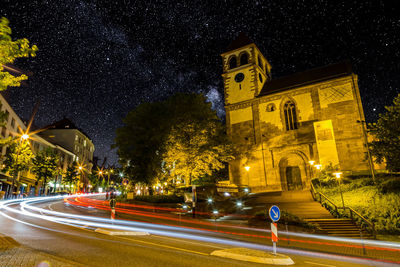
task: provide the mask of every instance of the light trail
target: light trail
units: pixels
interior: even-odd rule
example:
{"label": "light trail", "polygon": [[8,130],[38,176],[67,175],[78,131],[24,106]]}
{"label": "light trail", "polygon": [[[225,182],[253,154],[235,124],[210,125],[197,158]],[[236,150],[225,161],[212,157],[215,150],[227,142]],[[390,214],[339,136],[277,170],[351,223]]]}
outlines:
{"label": "light trail", "polygon": [[[355,248],[364,248],[371,250],[379,250],[400,251],[400,243],[396,243],[384,241],[380,241],[364,239],[363,240],[359,239],[338,237],[292,232],[289,231],[281,234],[299,237],[315,239],[327,241],[342,242],[347,244],[330,243],[296,239],[280,237],[280,240],[293,242],[335,246],[343,246]],[[187,222],[192,224],[207,225],[215,227],[228,228],[251,231],[270,233],[270,230],[266,229],[253,228],[240,226],[216,223],[212,223],[196,220],[180,219],[176,216],[156,215],[154,213],[146,212],[142,212],[123,209],[117,209],[116,210],[121,213],[125,213],[135,215],[169,220],[183,222]],[[270,236],[223,231],[221,230],[212,230],[208,229],[183,226],[178,227],[186,227],[190,229],[199,229],[207,231],[218,232],[226,234],[240,235],[259,238],[270,239]],[[73,205],[78,205],[87,206],[86,201],[89,199],[78,197],[79,200],[75,199],[76,203],[82,203],[80,204],[76,204],[72,201],[66,200]],[[108,206],[92,204],[90,205],[103,210],[111,210]],[[90,198],[90,203],[97,201]],[[357,244],[359,245],[350,245],[347,243]],[[171,226],[178,226],[176,225],[167,224]]]}
{"label": "light trail", "polygon": [[[266,250],[271,251],[271,247],[266,245],[250,243],[236,240],[231,240],[219,237],[202,236],[199,234],[205,234],[207,229],[186,228],[169,225],[163,225],[151,223],[145,223],[133,221],[119,220],[113,220],[91,216],[86,216],[54,211],[32,206],[32,204],[48,201],[58,200],[64,197],[45,197],[43,198],[34,198],[21,200],[12,200],[0,202],[0,210],[5,210],[10,212],[61,224],[73,226],[80,225],[94,227],[114,229],[129,231],[145,231],[155,235],[166,236],[194,240],[204,242],[223,244],[238,247],[243,247],[261,250]],[[378,261],[380,264],[389,263],[400,264],[400,261],[396,261],[373,259],[367,259],[358,257],[335,255],[317,252],[304,251],[288,248],[279,247],[279,252],[329,259],[358,263],[375,265]],[[34,226],[34,225],[11,217],[3,212],[0,212],[0,214],[10,219],[11,218],[19,222]],[[375,241],[375,243],[384,246],[395,245],[399,245],[391,242],[383,242]],[[9,206],[19,204],[21,210]],[[390,251],[400,251],[399,249],[394,248],[390,248]],[[48,214],[52,216],[34,213],[30,211]],[[47,230],[52,230],[45,227],[39,226],[41,228]],[[353,243],[356,240],[350,239]],[[69,196],[73,198],[78,196]],[[389,249],[384,247],[381,249]],[[90,196],[97,196],[95,195],[87,195]],[[319,242],[323,245],[325,243]]]}

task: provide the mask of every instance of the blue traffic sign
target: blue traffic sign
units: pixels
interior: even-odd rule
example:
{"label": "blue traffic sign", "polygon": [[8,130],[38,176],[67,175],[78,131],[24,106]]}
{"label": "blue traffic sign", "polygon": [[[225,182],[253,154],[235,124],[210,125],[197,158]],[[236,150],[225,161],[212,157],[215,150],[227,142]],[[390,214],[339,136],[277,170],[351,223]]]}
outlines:
{"label": "blue traffic sign", "polygon": [[280,215],[280,208],[279,210],[278,206],[274,205],[269,209],[269,215],[272,221],[275,222],[279,221],[280,217],[281,213]]}

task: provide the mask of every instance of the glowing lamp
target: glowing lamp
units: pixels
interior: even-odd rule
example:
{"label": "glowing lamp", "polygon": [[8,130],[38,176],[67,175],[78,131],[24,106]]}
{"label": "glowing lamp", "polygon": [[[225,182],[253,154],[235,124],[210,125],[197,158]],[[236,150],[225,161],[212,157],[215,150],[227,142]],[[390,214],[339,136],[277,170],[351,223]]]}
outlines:
{"label": "glowing lamp", "polygon": [[336,172],[334,173],[333,174],[337,177],[335,178],[340,179],[342,174],[342,172]]}
{"label": "glowing lamp", "polygon": [[250,166],[246,166],[244,167],[246,171],[249,171],[250,170]]}

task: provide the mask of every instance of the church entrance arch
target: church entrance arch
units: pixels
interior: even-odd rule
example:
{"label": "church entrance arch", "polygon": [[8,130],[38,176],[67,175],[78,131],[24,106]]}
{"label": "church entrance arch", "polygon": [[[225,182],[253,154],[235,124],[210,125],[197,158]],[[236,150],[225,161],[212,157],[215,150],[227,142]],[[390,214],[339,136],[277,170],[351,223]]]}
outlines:
{"label": "church entrance arch", "polygon": [[305,161],[301,155],[296,153],[291,153],[281,159],[279,165],[282,190],[301,190],[305,187],[307,174],[306,169],[306,165]]}

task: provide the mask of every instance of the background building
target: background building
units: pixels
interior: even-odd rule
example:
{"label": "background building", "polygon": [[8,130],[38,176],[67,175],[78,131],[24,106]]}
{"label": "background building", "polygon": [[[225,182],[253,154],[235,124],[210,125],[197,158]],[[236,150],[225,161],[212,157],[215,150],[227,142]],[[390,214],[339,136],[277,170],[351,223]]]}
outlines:
{"label": "background building", "polygon": [[316,175],[316,171],[308,162],[313,161],[317,164],[321,164],[323,168],[329,165],[335,166],[345,172],[356,172],[370,169],[368,163],[365,159],[366,148],[364,140],[364,126],[356,121],[364,121],[364,115],[358,87],[357,75],[353,73],[348,63],[341,63],[310,70],[274,80],[271,76],[271,65],[251,40],[242,34],[228,47],[228,51],[222,54],[226,117],[228,132],[234,143],[240,148],[241,156],[230,163],[230,183],[242,186],[249,186],[255,191],[301,190],[309,187],[311,178]]}
{"label": "background building", "polygon": [[[65,171],[67,167],[71,164],[76,157],[76,155],[72,152],[59,145],[50,142],[40,136],[35,134],[30,136],[29,141],[34,154],[49,147],[55,150],[60,159],[59,163],[62,170]],[[25,132],[27,127],[19,117],[1,94],[0,95],[0,100],[2,107],[2,111],[5,111],[8,117],[4,127],[0,127],[0,138],[6,138],[10,136],[16,136],[17,134],[21,134],[20,129]],[[37,182],[36,176],[29,171],[20,172],[20,178],[15,184],[15,192],[27,193],[29,195],[33,195],[37,194],[41,184]],[[6,193],[12,183],[13,178],[9,174],[2,171],[3,168],[0,168],[0,191],[5,191]],[[55,182],[53,187],[57,187],[61,182],[62,178],[61,175],[53,178]],[[1,156],[0,161],[2,161],[6,152],[7,147],[5,146],[1,148]]]}
{"label": "background building", "polygon": [[93,166],[93,154],[95,149],[93,143],[90,138],[69,119],[65,118],[45,127],[46,130],[40,133],[39,135],[48,141],[52,143],[60,146],[72,152],[76,156],[73,160],[78,162],[78,164],[83,166],[83,170],[80,181],[82,189],[86,189],[86,185],[88,184],[88,175],[91,171]]}

